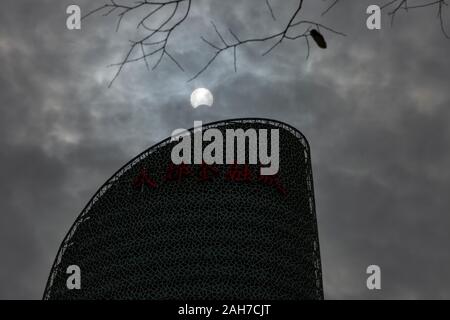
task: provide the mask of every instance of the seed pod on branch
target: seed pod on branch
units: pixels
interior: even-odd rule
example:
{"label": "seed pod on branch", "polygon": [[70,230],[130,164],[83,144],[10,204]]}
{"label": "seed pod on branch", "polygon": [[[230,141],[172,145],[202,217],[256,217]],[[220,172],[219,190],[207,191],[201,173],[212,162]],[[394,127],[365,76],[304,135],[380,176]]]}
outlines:
{"label": "seed pod on branch", "polygon": [[310,34],[313,39],[320,48],[325,49],[327,48],[327,44],[324,38],[320,32],[315,29],[312,29],[310,32]]}

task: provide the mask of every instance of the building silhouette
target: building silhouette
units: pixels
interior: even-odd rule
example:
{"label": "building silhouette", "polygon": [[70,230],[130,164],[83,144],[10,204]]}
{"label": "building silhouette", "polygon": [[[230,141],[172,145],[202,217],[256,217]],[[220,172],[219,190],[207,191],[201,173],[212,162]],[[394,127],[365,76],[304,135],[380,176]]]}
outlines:
{"label": "building silhouette", "polygon": [[[323,299],[322,277],[309,144],[304,136],[293,127],[277,121],[265,119],[236,119],[203,125],[203,129],[216,128],[222,132],[230,128],[279,129],[280,145],[280,170],[276,176],[260,176],[258,165],[174,165],[171,161],[171,150],[176,142],[169,138],[143,152],[124,166],[103,185],[88,203],[68,232],[59,249],[44,292],[44,299],[146,299],[155,300],[178,299],[255,299],[268,300]],[[80,266],[81,274],[81,289],[69,290],[66,282],[69,276],[66,271],[70,265]]]}

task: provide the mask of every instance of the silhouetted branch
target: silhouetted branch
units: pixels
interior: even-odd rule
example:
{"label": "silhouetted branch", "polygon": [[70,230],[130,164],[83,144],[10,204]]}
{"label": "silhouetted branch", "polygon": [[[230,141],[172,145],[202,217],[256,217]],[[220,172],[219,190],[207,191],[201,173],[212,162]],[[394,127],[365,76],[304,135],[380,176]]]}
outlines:
{"label": "silhouetted branch", "polygon": [[322,11],[322,16],[323,16],[329,12],[340,0],[334,0],[327,8],[323,13]]}
{"label": "silhouetted branch", "polygon": [[276,18],[277,17],[275,17],[273,9],[270,3],[270,0],[266,0],[266,4],[268,8],[272,18],[275,22]]}
{"label": "silhouetted branch", "polygon": [[[110,2],[86,14],[82,19],[84,19],[91,15],[101,11],[108,10],[102,15],[107,16],[114,12],[118,12],[118,19],[116,27],[116,31],[118,31],[122,21],[125,16],[134,12],[144,10],[148,10],[144,16],[138,23],[136,29],[142,28],[146,30],[147,34],[137,41],[131,41],[130,48],[122,61],[110,66],[117,66],[118,70],[109,84],[110,88],[125,66],[129,63],[143,60],[148,70],[150,70],[148,58],[158,54],[157,60],[152,69],[154,69],[160,64],[164,57],[166,57],[173,62],[183,71],[181,64],[171,55],[167,48],[170,37],[174,30],[178,27],[185,21],[189,14],[192,0],[173,0],[164,2],[144,0],[137,2],[133,5],[125,5],[115,2],[115,0],[110,0]],[[162,20],[156,28],[151,28],[147,26],[147,22],[156,14],[165,8],[171,8],[170,14],[166,19]],[[137,50],[139,54],[135,59],[133,57]],[[154,39],[162,36],[162,40],[156,40]],[[181,17],[177,17],[178,12],[182,13]],[[146,49],[149,47],[155,49]]]}
{"label": "silhouetted branch", "polygon": [[407,11],[410,10],[424,8],[429,7],[433,7],[437,8],[437,16],[440,22],[440,27],[443,33],[446,38],[450,39],[450,37],[445,28],[443,14],[443,8],[448,6],[447,0],[426,0],[421,3],[417,3],[411,4],[410,0],[391,0],[383,5],[380,9],[390,9],[389,13],[388,13],[391,17],[391,24],[393,24],[396,14],[401,10]]}
{"label": "silhouetted branch", "polygon": [[[307,56],[308,59],[310,52],[310,47],[308,39],[310,36],[310,30],[314,25],[317,29],[321,28],[329,32],[344,36],[346,35],[324,25],[312,21],[304,20],[296,21],[303,7],[304,0],[300,0],[298,6],[284,29],[276,33],[264,37],[241,40],[238,37],[231,29],[229,30],[235,41],[232,43],[227,43],[215,24],[212,22],[213,27],[218,37],[222,43],[221,45],[217,45],[202,37],[203,41],[216,51],[209,61],[188,81],[191,81],[195,79],[208,69],[209,66],[215,61],[218,56],[229,49],[233,49],[234,55],[234,64],[235,70],[237,69],[236,54],[237,48],[245,44],[260,42],[265,42],[273,40],[276,41],[261,55],[265,56],[271,52],[285,40],[296,40],[305,37],[308,49]],[[301,25],[305,25],[309,28],[302,32],[295,32],[295,27],[300,26]]]}
{"label": "silhouetted branch", "polygon": [[[96,13],[103,12],[103,16],[108,16],[117,12],[116,32],[120,29],[123,19],[135,12],[140,14],[144,12],[143,16],[137,23],[136,28],[145,30],[146,34],[136,41],[130,41],[130,46],[123,60],[110,66],[117,67],[117,71],[107,87],[111,87],[127,64],[136,62],[143,61],[147,70],[153,70],[158,67],[164,58],[168,58],[179,68],[184,71],[181,65],[168,50],[168,44],[172,34],[187,18],[191,9],[192,0],[157,0],[153,1],[143,0],[130,4],[119,3],[114,0],[109,0],[110,2],[93,10],[81,18],[84,19]],[[267,36],[242,40],[230,29],[228,30],[234,39],[232,43],[227,43],[224,37],[215,24],[211,22],[215,32],[221,44],[217,45],[202,37],[201,38],[206,44],[215,50],[215,54],[189,81],[194,80],[208,68],[220,54],[229,49],[233,49],[234,69],[237,72],[237,47],[247,44],[258,42],[275,41],[263,54],[263,56],[269,54],[285,40],[296,40],[304,37],[307,45],[307,59],[310,54],[310,45],[308,39],[312,27],[320,28],[333,33],[343,35],[343,34],[325,26],[311,21],[302,20],[296,21],[303,6],[303,0],[299,0],[298,6],[283,30]],[[170,10],[169,16],[158,23],[155,28],[148,25],[153,18],[160,17],[162,11],[166,8]],[[265,1],[273,20],[276,20],[274,11],[269,0]],[[296,27],[304,24],[307,28],[303,32],[296,31]],[[153,56],[157,57],[154,64],[150,67],[150,60]],[[330,10],[339,0],[335,0],[326,11]]]}
{"label": "silhouetted branch", "polygon": [[[144,62],[147,70],[152,70],[158,67],[164,58],[173,62],[180,70],[184,71],[183,67],[168,50],[168,45],[172,34],[188,17],[191,10],[192,0],[141,0],[131,5],[119,3],[114,0],[109,0],[110,2],[89,12],[82,19],[103,11],[103,16],[108,16],[117,12],[116,32],[120,29],[123,19],[135,12],[143,16],[137,23],[136,28],[145,30],[146,34],[136,41],[130,41],[130,46],[122,62],[110,65],[117,67],[117,71],[109,84],[111,86],[127,64],[140,61]],[[298,19],[305,0],[299,0],[298,5],[283,29],[268,35],[254,38],[242,39],[229,28],[228,31],[233,40],[228,43],[224,35],[212,21],[211,23],[220,43],[220,45],[201,37],[202,41],[214,50],[214,54],[206,63],[189,81],[196,79],[223,53],[229,50],[233,51],[234,70],[237,71],[237,49],[241,46],[253,43],[271,43],[262,54],[264,56],[270,53],[286,40],[294,41],[303,38],[307,46],[307,60],[310,55],[310,39],[314,40],[319,47],[326,48],[326,42],[319,30],[345,36],[344,34],[322,24],[313,21]],[[437,16],[440,22],[440,27],[445,37],[450,38],[446,30],[444,22],[444,8],[448,6],[447,0],[424,0],[420,3],[409,0],[390,0],[380,7],[389,11],[393,23],[395,16],[399,11],[429,7],[435,7],[437,11]],[[326,0],[331,2],[322,14],[323,16],[342,1],[338,0]],[[272,6],[270,0],[264,0],[273,20],[277,20]],[[167,18],[161,20],[162,12],[166,9],[170,10]],[[158,21],[157,27],[150,27],[149,22]],[[155,55],[155,60],[152,67],[150,59]],[[310,35],[314,32],[315,37]]]}

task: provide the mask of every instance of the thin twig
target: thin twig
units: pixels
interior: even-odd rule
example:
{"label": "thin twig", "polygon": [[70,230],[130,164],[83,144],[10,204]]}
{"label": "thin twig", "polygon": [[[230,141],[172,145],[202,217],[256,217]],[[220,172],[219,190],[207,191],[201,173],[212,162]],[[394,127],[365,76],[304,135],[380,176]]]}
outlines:
{"label": "thin twig", "polygon": [[323,16],[327,14],[331,9],[335,7],[335,5],[340,1],[338,0],[334,0],[332,4],[328,6],[326,10],[322,12],[321,16],[322,15]]}
{"label": "thin twig", "polygon": [[444,22],[444,14],[443,10],[444,6],[448,6],[447,0],[427,0],[417,4],[410,4],[409,0],[391,0],[386,3],[380,7],[382,10],[390,8],[390,10],[387,14],[391,16],[391,26],[394,22],[395,17],[400,10],[408,11],[410,10],[423,8],[430,7],[437,7],[437,16],[439,20],[441,30],[444,36],[448,39],[450,39],[450,36],[445,27]]}
{"label": "thin twig", "polygon": [[[241,40],[230,28],[229,30],[235,41],[232,43],[227,43],[215,24],[212,23],[220,41],[223,42],[221,46],[214,44],[208,40],[202,38],[204,42],[214,49],[215,53],[213,55],[201,69],[190,79],[187,81],[192,81],[197,78],[208,69],[211,64],[224,52],[230,49],[233,50],[235,69],[237,71],[236,62],[236,51],[238,47],[247,44],[261,42],[267,42],[272,40],[276,40],[267,50],[262,53],[263,56],[267,55],[280,45],[285,40],[296,40],[300,38],[304,38],[307,39],[307,59],[309,56],[310,48],[308,38],[310,35],[310,30],[313,25],[318,28],[320,27],[332,33],[344,36],[346,35],[324,25],[312,21],[304,20],[296,21],[302,8],[304,0],[300,0],[298,6],[284,29],[276,33],[264,37]],[[303,32],[292,34],[299,25],[306,25],[309,27]]]}
{"label": "thin twig", "polygon": [[268,8],[270,13],[273,20],[276,21],[276,17],[275,17],[273,9],[270,3],[270,0],[266,0],[266,5]]}
{"label": "thin twig", "polygon": [[[144,0],[137,2],[133,5],[125,5],[116,3],[115,0],[110,0],[110,2],[86,14],[82,19],[89,17],[91,15],[106,9],[108,10],[104,15],[109,15],[115,11],[119,11],[116,31],[119,31],[123,19],[129,14],[143,10],[149,10],[136,25],[137,29],[142,28],[148,32],[147,34],[137,41],[131,41],[130,47],[122,61],[112,65],[118,68],[108,87],[111,87],[126,65],[133,62],[144,61],[147,69],[150,70],[148,59],[153,56],[159,54],[155,64],[153,65],[152,70],[158,67],[165,56],[174,63],[180,70],[185,71],[181,65],[168,50],[168,44],[172,34],[187,18],[190,12],[192,0],[172,0],[164,2]],[[169,16],[152,29],[146,24],[153,16],[164,8],[172,8]],[[146,51],[145,47],[156,46],[152,51]],[[136,49],[140,49],[138,57],[133,57],[136,52]],[[181,10],[185,10],[181,17],[177,15]],[[162,40],[154,39],[163,36]],[[181,8],[182,3],[186,5]]]}

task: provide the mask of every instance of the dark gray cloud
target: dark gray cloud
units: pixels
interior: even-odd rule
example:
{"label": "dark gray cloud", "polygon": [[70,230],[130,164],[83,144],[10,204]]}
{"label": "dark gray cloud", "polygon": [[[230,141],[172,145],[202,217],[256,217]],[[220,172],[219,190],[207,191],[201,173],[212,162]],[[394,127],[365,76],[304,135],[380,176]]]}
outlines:
{"label": "dark gray cloud", "polygon": [[[128,65],[110,90],[106,88],[115,71],[105,66],[121,60],[135,29],[125,23],[123,32],[114,33],[115,18],[98,16],[85,20],[82,31],[68,31],[65,27],[65,8],[74,1],[6,1],[0,15],[0,109],[0,189],[2,196],[0,211],[0,298],[40,298],[57,249],[70,225],[97,188],[131,157],[169,135],[175,128],[192,126],[194,120],[211,121],[234,117],[268,117],[287,122],[302,131],[309,139],[312,149],[316,197],[326,298],[450,298],[449,250],[450,172],[450,128],[449,58],[450,42],[443,37],[434,11],[426,9],[398,15],[393,28],[385,16],[381,32],[365,29],[365,10],[371,1],[344,1],[325,16],[319,16],[327,2],[305,1],[304,17],[322,22],[348,34],[346,38],[326,33],[330,49],[322,51],[312,46],[311,57],[306,61],[306,44],[302,40],[284,43],[268,56],[260,57],[267,45],[252,45],[238,50],[238,72],[234,73],[232,52],[224,54],[200,77],[192,82],[186,82],[214,52],[199,39],[201,35],[217,41],[210,19],[224,32],[230,27],[243,38],[267,34],[282,27],[298,1],[271,1],[278,20],[273,21],[262,1],[195,1],[191,17],[182,29],[175,33],[170,48],[186,70],[185,74],[166,59],[153,73],[147,73],[143,64]],[[188,95],[197,86],[206,86],[214,92],[215,104],[211,109],[191,109]],[[371,293],[365,287],[365,268],[371,264],[379,264],[383,270],[382,291]],[[100,1],[75,1],[88,11],[104,2]]]}

